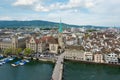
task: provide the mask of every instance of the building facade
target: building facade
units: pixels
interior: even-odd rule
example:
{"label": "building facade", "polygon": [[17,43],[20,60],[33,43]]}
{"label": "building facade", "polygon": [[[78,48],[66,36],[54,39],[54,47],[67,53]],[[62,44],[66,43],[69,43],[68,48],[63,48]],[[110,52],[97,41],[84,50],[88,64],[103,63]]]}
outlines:
{"label": "building facade", "polygon": [[118,63],[118,55],[114,53],[108,53],[110,54],[105,54],[105,59],[106,63]]}
{"label": "building facade", "polygon": [[12,36],[10,39],[10,37],[8,38],[4,38],[0,39],[0,49],[3,50],[10,48],[14,49],[17,48],[24,48],[25,46],[25,44],[26,38],[21,37],[23,38],[21,38],[16,36]]}
{"label": "building facade", "polygon": [[94,53],[94,62],[101,63],[105,62],[104,61],[103,58],[104,60],[103,54],[96,53],[95,55]]}
{"label": "building facade", "polygon": [[43,37],[38,39],[35,37],[28,38],[30,39],[26,41],[26,48],[30,48],[31,49],[35,52],[40,52],[41,53],[47,50],[48,51],[50,52],[48,53],[53,53],[57,54],[59,51],[58,47],[59,49],[59,45],[57,39],[51,36],[45,36]]}
{"label": "building facade", "polygon": [[84,60],[87,61],[93,61],[93,53],[89,52],[84,52]]}

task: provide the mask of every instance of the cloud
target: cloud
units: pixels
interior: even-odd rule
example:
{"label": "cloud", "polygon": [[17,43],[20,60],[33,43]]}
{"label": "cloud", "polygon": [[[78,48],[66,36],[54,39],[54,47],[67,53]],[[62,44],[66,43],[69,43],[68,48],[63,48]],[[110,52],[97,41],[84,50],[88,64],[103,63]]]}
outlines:
{"label": "cloud", "polygon": [[[15,7],[18,6],[17,9],[21,8],[23,8],[19,10],[21,10],[26,8],[27,7],[31,13],[29,13],[30,15],[26,15],[26,18],[23,16],[21,17],[30,20],[33,19],[39,19],[53,21],[59,21],[59,16],[60,17],[64,20],[62,21],[66,23],[77,24],[83,24],[90,25],[88,24],[101,25],[120,25],[119,16],[120,18],[120,0],[17,0],[12,4],[14,8]],[[34,16],[30,16],[33,12],[33,14],[38,14],[37,17]],[[24,11],[23,13],[25,13]],[[28,14],[27,12],[26,14]],[[58,19],[56,19],[57,17]]]}
{"label": "cloud", "polygon": [[34,3],[38,1],[39,0],[18,0],[12,4],[15,6],[24,6],[33,5]]}
{"label": "cloud", "polygon": [[8,16],[0,16],[0,20],[12,20],[12,18]]}
{"label": "cloud", "polygon": [[46,5],[46,3],[44,2],[48,1],[48,3],[52,0],[18,0],[12,4],[15,6],[32,6],[32,8],[34,11],[45,12],[57,10],[64,10],[77,8],[86,7],[84,8],[89,8],[94,6],[94,4],[93,0],[70,0],[67,2],[66,3],[62,2],[57,2],[50,4]]}
{"label": "cloud", "polygon": [[38,11],[46,12],[50,11],[50,9],[43,6],[39,4],[37,5],[33,8],[34,10],[40,12]]}

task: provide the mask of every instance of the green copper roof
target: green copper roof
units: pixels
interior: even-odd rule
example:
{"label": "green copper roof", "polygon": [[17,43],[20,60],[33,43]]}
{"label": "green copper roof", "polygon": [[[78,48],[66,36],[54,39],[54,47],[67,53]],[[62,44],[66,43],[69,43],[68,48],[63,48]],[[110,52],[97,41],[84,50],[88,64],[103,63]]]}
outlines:
{"label": "green copper roof", "polygon": [[62,24],[60,19],[59,27],[59,31],[58,29],[59,33],[62,33],[63,29],[62,31]]}

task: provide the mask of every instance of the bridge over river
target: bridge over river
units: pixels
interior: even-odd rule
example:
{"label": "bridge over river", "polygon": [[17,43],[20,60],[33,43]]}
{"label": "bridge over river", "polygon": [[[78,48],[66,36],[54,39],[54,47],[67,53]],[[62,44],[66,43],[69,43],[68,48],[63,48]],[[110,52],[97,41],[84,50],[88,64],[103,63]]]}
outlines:
{"label": "bridge over river", "polygon": [[67,50],[59,56],[58,57],[58,58],[53,71],[52,78],[51,80],[62,80],[63,66],[64,58],[67,59],[76,60],[74,59],[79,60],[80,60],[84,57],[80,57],[83,56],[83,52],[82,51],[78,51],[74,50],[76,51],[72,50],[74,51],[70,50]]}
{"label": "bridge over river", "polygon": [[63,67],[64,57],[65,54],[64,53],[59,56],[53,71],[52,78],[51,80],[62,80]]}

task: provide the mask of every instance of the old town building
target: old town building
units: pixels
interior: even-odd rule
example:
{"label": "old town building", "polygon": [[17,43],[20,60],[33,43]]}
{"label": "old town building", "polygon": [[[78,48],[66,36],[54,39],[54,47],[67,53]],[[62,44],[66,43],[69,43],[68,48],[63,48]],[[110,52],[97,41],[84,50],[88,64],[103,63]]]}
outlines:
{"label": "old town building", "polygon": [[105,62],[104,61],[103,58],[104,60],[103,54],[97,53],[95,53],[94,56],[94,62],[101,63]]}
{"label": "old town building", "polygon": [[17,48],[24,48],[25,46],[25,44],[26,38],[22,37],[12,36],[13,37],[1,38],[0,41],[0,49],[3,50],[10,48],[14,49]]}

